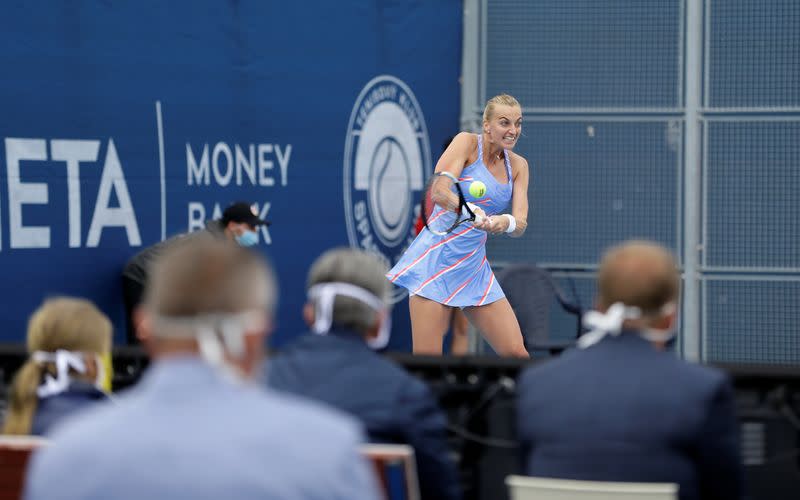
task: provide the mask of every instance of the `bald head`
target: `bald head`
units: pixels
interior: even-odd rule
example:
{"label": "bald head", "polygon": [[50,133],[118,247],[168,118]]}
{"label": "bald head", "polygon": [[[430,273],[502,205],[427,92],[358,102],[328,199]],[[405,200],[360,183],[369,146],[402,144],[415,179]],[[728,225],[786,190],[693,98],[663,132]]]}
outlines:
{"label": "bald head", "polygon": [[598,279],[598,307],[604,311],[614,303],[621,302],[628,306],[638,307],[644,316],[659,316],[663,305],[678,299],[680,280],[674,257],[666,248],[655,243],[644,241],[629,241],[608,250],[601,261]]}

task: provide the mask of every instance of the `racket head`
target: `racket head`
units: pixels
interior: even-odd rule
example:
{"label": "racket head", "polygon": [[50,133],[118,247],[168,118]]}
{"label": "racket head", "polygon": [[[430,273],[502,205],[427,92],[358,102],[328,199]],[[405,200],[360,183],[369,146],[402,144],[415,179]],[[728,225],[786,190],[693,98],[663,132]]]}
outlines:
{"label": "racket head", "polygon": [[[457,178],[448,172],[437,172],[429,178],[421,200],[421,216],[426,229],[437,235],[447,235],[463,224],[475,220],[475,215],[468,205],[462,191]],[[434,187],[441,188],[434,185],[439,181],[448,182],[441,177],[451,180],[450,187],[451,191],[458,199],[457,211],[450,211],[437,204],[434,200]]]}

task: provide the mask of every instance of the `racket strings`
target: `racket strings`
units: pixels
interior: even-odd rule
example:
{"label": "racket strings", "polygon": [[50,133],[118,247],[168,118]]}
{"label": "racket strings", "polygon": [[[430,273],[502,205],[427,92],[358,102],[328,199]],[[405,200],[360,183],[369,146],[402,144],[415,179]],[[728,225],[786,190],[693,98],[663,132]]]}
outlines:
{"label": "racket strings", "polygon": [[456,196],[458,201],[455,208],[458,210],[450,210],[434,202],[433,193],[433,185],[437,176],[431,178],[425,192],[422,202],[422,211],[423,221],[428,230],[440,235],[448,234],[465,222],[472,221],[475,217],[467,206],[466,201],[457,183],[458,181],[451,175],[439,174],[450,178],[454,181],[450,188],[452,194]]}
{"label": "racket strings", "polygon": [[428,229],[438,234],[446,234],[452,231],[463,223],[473,220],[463,207],[459,213],[444,209],[436,204],[434,212],[426,219],[426,225]]}

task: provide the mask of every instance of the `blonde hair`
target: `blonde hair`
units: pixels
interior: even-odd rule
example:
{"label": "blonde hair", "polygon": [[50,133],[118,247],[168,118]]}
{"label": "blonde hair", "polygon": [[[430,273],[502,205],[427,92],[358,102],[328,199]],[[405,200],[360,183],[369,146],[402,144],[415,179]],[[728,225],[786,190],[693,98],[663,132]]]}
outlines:
{"label": "blonde hair", "polygon": [[522,108],[517,100],[517,99],[510,95],[506,94],[500,94],[493,97],[488,100],[484,110],[483,117],[484,122],[490,121],[493,116],[496,106],[501,105]]}
{"label": "blonde hair", "polygon": [[[27,334],[27,349],[30,354],[36,351],[54,352],[59,349],[103,355],[111,350],[112,325],[107,316],[88,300],[66,297],[61,297],[45,301],[29,318]],[[3,429],[3,434],[12,434],[25,435],[30,433],[33,417],[36,411],[38,401],[36,392],[44,373],[55,373],[54,363],[37,362],[29,358],[14,377],[9,391],[8,410]]]}

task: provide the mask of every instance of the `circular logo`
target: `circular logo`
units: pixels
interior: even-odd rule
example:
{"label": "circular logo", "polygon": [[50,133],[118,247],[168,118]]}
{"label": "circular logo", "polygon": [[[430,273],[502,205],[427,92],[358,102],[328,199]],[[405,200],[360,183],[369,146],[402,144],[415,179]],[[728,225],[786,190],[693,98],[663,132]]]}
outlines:
{"label": "circular logo", "polygon": [[[416,236],[413,223],[419,212],[418,199],[431,168],[431,160],[428,134],[422,111],[411,89],[397,77],[382,75],[371,80],[361,91],[353,107],[347,131],[343,169],[345,217],[350,245],[361,248],[382,257],[389,266],[393,266]],[[404,288],[394,288],[392,300],[396,303],[407,294]]]}

